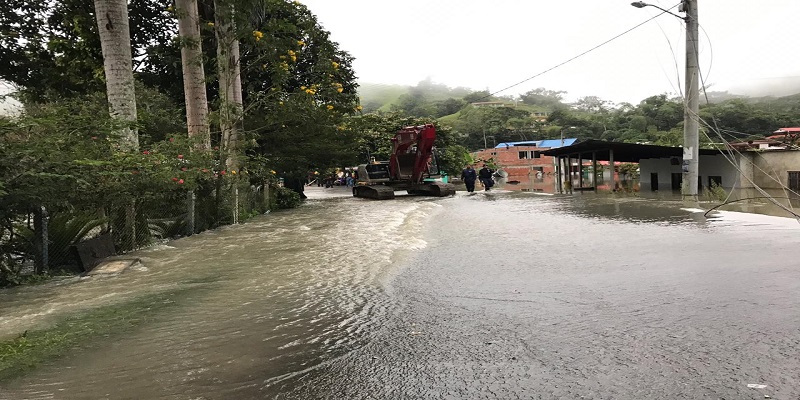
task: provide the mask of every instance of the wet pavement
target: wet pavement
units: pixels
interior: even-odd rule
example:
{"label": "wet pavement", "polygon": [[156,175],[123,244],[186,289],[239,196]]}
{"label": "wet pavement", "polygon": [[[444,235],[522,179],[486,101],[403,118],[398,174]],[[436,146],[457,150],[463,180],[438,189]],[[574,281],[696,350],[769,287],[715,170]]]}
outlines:
{"label": "wet pavement", "polygon": [[800,224],[792,219],[728,212],[717,213],[711,218],[673,202],[590,196],[563,197],[500,191],[440,199],[406,197],[380,202],[350,198],[345,189],[309,189],[309,204],[294,212],[273,214],[241,226],[176,242],[169,248],[144,253],[148,270],[123,274],[116,278],[43,288],[49,301],[40,300],[35,291],[13,301],[0,293],[0,333],[47,322],[42,310],[57,314],[75,310],[68,298],[78,298],[86,308],[104,304],[107,299],[152,289],[152,283],[179,285],[189,276],[212,276],[202,291],[191,296],[184,306],[144,329],[57,360],[24,377],[0,385],[0,398],[341,399],[642,399],[647,398],[800,399],[800,264],[797,260]]}

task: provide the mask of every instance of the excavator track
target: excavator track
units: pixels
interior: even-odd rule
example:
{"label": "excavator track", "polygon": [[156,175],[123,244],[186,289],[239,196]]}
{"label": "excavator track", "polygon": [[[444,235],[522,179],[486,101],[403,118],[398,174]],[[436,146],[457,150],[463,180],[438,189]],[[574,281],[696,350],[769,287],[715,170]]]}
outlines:
{"label": "excavator track", "polygon": [[414,195],[418,195],[440,197],[445,197],[455,195],[455,185],[438,182],[429,182],[416,185],[409,189],[408,188],[408,193]]}
{"label": "excavator track", "polygon": [[361,186],[357,186],[353,187],[353,197],[381,200],[394,199],[395,197],[393,188],[389,186],[379,185],[373,185],[371,186],[365,185]]}

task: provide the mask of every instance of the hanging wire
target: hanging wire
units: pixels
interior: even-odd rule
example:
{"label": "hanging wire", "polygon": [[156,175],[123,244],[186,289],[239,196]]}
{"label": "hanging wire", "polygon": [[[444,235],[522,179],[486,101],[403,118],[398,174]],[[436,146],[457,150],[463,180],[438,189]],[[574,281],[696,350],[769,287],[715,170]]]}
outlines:
{"label": "hanging wire", "polygon": [[[800,224],[800,216],[794,210],[787,192],[789,192],[800,197],[800,194],[787,187],[780,179],[765,171],[751,160],[735,147],[722,135],[722,131],[719,127],[715,115],[711,115],[713,126],[699,115],[688,108],[687,97],[683,94],[684,101],[684,110],[718,136],[725,148],[720,149],[704,129],[703,134],[728,162],[734,167],[741,177],[745,178],[753,187],[753,188],[764,196],[747,198],[748,200],[755,199],[766,199],[793,216]],[[788,203],[788,207],[778,202],[776,197],[772,196],[757,184],[746,174],[742,170],[736,160],[738,155],[738,159],[745,159],[755,168],[774,181],[777,182],[787,196],[780,199],[789,199]],[[703,72],[698,67],[698,75],[707,106],[711,104],[705,89],[705,81]],[[723,203],[707,211],[705,215],[712,210],[727,204],[739,201],[746,200],[744,199],[730,201],[734,186]],[[711,39],[707,32],[699,23],[698,25],[703,31],[709,43],[709,47],[711,50],[710,63],[713,63],[713,47]],[[673,55],[677,71],[677,59],[673,51]],[[699,53],[699,48],[693,50]],[[661,31],[666,37],[666,32]],[[774,168],[771,169],[775,172]]]}

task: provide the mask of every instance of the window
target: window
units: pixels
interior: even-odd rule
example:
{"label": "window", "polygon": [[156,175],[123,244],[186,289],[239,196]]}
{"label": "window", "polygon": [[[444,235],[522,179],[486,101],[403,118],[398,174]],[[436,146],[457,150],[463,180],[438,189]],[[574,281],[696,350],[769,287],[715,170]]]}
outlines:
{"label": "window", "polygon": [[519,151],[519,159],[528,159],[528,154],[530,154],[526,151]]}
{"label": "window", "polygon": [[800,171],[788,171],[788,185],[789,189],[796,191],[800,190]]}
{"label": "window", "polygon": [[540,158],[541,156],[539,152],[537,151],[531,151],[531,158]]}

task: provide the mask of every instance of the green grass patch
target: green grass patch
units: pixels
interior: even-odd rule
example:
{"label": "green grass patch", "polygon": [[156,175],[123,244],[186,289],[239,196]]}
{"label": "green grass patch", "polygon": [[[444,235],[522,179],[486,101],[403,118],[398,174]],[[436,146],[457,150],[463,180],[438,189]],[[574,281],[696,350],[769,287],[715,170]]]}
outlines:
{"label": "green grass patch", "polygon": [[106,337],[120,333],[128,333],[136,328],[153,321],[167,309],[176,306],[178,296],[187,292],[191,288],[183,288],[171,291],[145,295],[125,302],[101,307],[68,316],[48,329],[26,331],[15,338],[0,341],[0,382],[20,376],[35,368],[45,361],[62,356],[71,350],[100,337]]}

